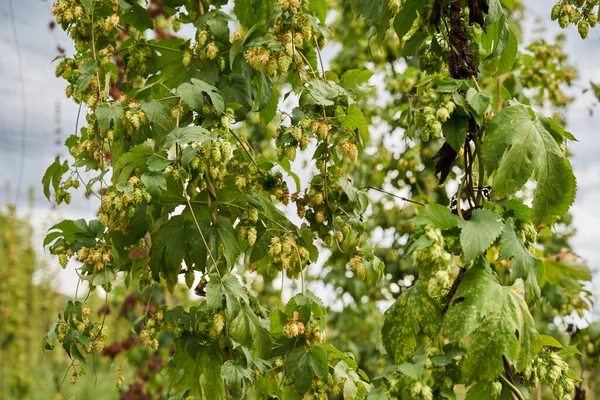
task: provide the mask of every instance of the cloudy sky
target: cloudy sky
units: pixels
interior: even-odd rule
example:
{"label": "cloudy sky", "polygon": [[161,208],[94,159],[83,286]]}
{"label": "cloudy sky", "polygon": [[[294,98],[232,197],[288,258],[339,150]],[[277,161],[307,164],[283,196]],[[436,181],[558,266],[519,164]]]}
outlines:
{"label": "cloudy sky", "polygon": [[[58,54],[57,45],[71,50],[69,41],[60,29],[49,30],[48,24],[51,20],[51,1],[33,0],[12,0],[12,13],[9,0],[0,0],[0,204],[5,204],[9,193],[4,189],[8,183],[12,188],[12,200],[18,197],[19,212],[28,212],[36,229],[36,241],[40,247],[43,234],[48,227],[63,218],[92,218],[98,203],[75,196],[72,206],[52,209],[41,192],[41,177],[56,155],[66,156],[66,151],[60,145],[75,129],[78,106],[64,98],[64,82],[55,77],[52,59]],[[574,155],[573,162],[579,186],[577,198],[572,210],[578,234],[573,241],[575,249],[596,272],[600,270],[600,250],[597,245],[600,237],[600,136],[596,133],[600,125],[600,106],[593,116],[588,111],[597,101],[589,93],[581,96],[582,89],[589,86],[590,79],[600,81],[600,28],[592,30],[588,40],[582,41],[573,27],[566,30],[568,38],[566,47],[571,61],[579,70],[580,78],[571,92],[579,98],[570,108],[568,115],[568,128],[580,140],[570,146]],[[536,37],[534,19],[546,21],[554,0],[529,0],[528,23],[525,27],[529,37]],[[67,291],[76,278],[73,271],[62,271],[56,267],[58,286]],[[34,208],[28,209],[28,190],[31,186],[35,188]],[[559,31],[553,22],[542,22],[547,28],[545,37]],[[600,279],[597,273],[594,288],[600,288]],[[20,193],[14,193],[19,186]],[[23,138],[23,121],[25,128]]]}

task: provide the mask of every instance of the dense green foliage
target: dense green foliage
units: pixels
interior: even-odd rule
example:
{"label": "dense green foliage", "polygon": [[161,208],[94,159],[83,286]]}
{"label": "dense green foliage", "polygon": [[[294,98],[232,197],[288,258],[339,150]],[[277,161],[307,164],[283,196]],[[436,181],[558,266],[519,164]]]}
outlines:
{"label": "dense green foliage", "polygon": [[[133,291],[176,290],[181,280],[199,296],[192,306],[170,302],[142,315],[133,328],[149,350],[171,354],[163,371],[164,387],[150,395],[168,399],[282,398],[453,398],[466,391],[466,399],[527,398],[530,391],[549,391],[559,400],[574,396],[579,374],[560,357],[582,353],[565,345],[579,335],[564,336],[552,319],[583,311],[591,304],[582,283],[591,275],[568,248],[569,209],[575,197],[576,185],[566,146],[575,137],[563,129],[560,113],[571,101],[562,91],[577,76],[562,52],[562,38],[554,44],[538,41],[519,52],[521,4],[515,1],[369,0],[240,0],[232,1],[153,0],[146,6],[126,0],[58,0],[53,7],[57,22],[73,38],[76,54],[58,61],[57,75],[67,80],[67,96],[82,105],[87,123],[65,142],[74,160],[54,162],[43,177],[44,193],[69,204],[72,190],[81,187],[101,200],[97,221],[66,220],[51,228],[44,243],[65,267],[71,257],[83,263],[77,273],[92,291],[101,286],[108,296],[122,284]],[[103,318],[94,318],[86,301],[70,301],[46,337],[46,349],[61,345],[73,362],[73,382],[92,354],[102,350],[110,334]],[[570,22],[593,25],[591,1],[580,11],[563,1],[551,12],[565,25],[563,13],[575,14]],[[323,59],[328,39],[340,48],[327,71]],[[285,286],[295,292],[285,305],[281,298]],[[558,112],[550,118],[539,112],[543,105]],[[315,296],[319,284],[328,299]],[[84,182],[82,168],[94,177]],[[115,381],[120,387],[126,378],[118,374]],[[379,311],[397,298],[382,317]],[[587,344],[597,336],[590,327]]]}

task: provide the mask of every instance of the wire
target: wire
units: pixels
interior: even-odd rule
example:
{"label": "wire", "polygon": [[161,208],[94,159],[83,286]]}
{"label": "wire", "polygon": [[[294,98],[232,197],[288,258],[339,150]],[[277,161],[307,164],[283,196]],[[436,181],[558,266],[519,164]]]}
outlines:
{"label": "wire", "polygon": [[21,137],[22,137],[21,146],[21,159],[19,168],[15,201],[15,208],[18,207],[23,178],[24,167],[25,165],[26,148],[25,139],[26,131],[27,109],[25,93],[25,88],[23,75],[21,51],[16,26],[12,0],[9,0],[9,9],[16,50],[19,74],[20,82],[22,105],[22,111],[23,115]]}

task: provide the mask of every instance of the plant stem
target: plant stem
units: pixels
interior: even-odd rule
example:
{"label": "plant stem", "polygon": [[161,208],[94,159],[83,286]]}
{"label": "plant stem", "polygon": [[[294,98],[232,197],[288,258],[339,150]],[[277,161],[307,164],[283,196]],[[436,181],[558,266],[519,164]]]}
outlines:
{"label": "plant stem", "polygon": [[513,392],[516,397],[520,400],[525,400],[523,396],[520,392],[504,375],[500,375],[500,377],[504,382]]}

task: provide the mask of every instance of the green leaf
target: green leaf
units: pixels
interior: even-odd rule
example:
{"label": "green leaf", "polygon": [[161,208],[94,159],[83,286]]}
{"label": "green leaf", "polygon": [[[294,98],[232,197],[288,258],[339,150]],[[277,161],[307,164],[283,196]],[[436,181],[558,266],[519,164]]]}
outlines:
{"label": "green leaf", "polygon": [[117,161],[115,167],[116,183],[126,183],[132,173],[136,168],[140,174],[147,170],[147,159],[154,154],[154,143],[150,138],[147,141],[134,147],[128,152],[123,154]]}
{"label": "green leaf", "polygon": [[310,94],[312,98],[317,104],[325,106],[329,106],[334,105],[334,102],[330,99],[334,99],[338,94],[337,90],[336,90],[326,83],[319,79],[311,79],[308,83],[307,89]]}
{"label": "green leaf", "polygon": [[492,382],[488,381],[479,381],[472,385],[466,393],[465,400],[495,400],[499,397],[493,395]]}
{"label": "green leaf", "polygon": [[149,14],[147,9],[141,6],[135,2],[129,3],[132,7],[123,14],[123,22],[131,25],[138,31],[142,32],[148,29],[154,29],[154,24],[152,19]]}
{"label": "green leaf", "polygon": [[590,269],[584,264],[580,262],[573,256],[569,257],[553,257],[545,259],[543,263],[545,269],[544,280],[551,285],[558,285],[578,293],[582,287],[581,281],[590,281],[592,277]]}
{"label": "green leaf", "polygon": [[273,120],[277,114],[277,111],[279,103],[279,97],[280,93],[276,90],[273,90],[270,98],[266,105],[260,111],[260,120],[261,124],[265,126],[269,124]]}
{"label": "green leaf", "polygon": [[98,220],[91,220],[89,226],[83,218],[78,220],[64,220],[52,226],[48,231],[43,243],[44,247],[52,243],[58,238],[62,238],[65,243],[69,245],[79,243],[81,246],[92,247],[96,244],[96,238],[100,237],[104,232],[105,227]]}
{"label": "green leaf", "polygon": [[427,359],[427,355],[422,355],[424,356],[415,357],[415,363],[405,362],[397,366],[396,369],[399,372],[416,380],[419,380],[425,363]]}
{"label": "green leaf", "polygon": [[344,128],[348,129],[353,132],[358,129],[359,133],[361,136],[363,143],[367,144],[368,140],[368,126],[367,121],[359,107],[351,103],[348,107],[347,113],[345,114],[342,108],[338,106],[336,111],[336,115]]}
{"label": "green leaf", "polygon": [[532,213],[531,208],[522,203],[520,200],[514,199],[510,199],[505,201],[504,205],[506,209],[511,211],[515,218],[527,222],[531,222],[531,217]]}
{"label": "green leaf", "polygon": [[508,30],[508,37],[503,49],[501,53],[500,60],[496,74],[496,75],[500,75],[505,73],[511,70],[515,62],[518,51],[518,44],[517,39],[515,35],[507,25],[506,29]]}
{"label": "green leaf", "polygon": [[[421,0],[405,0],[394,20],[394,29],[401,40],[411,29],[414,22],[417,18],[419,14],[423,14],[428,3]],[[384,6],[388,6],[385,3]]]}
{"label": "green leaf", "polygon": [[221,375],[235,398],[242,398],[245,394],[249,385],[253,382],[254,378],[251,368],[239,365],[237,362],[230,360],[223,364],[221,371]]}
{"label": "green leaf", "polygon": [[225,298],[226,305],[230,318],[234,318],[240,311],[241,307],[240,302],[238,298],[243,300],[249,305],[249,299],[245,288],[240,283],[237,277],[228,273],[223,276],[222,278],[217,275],[211,275],[210,280],[207,285],[206,290],[206,299],[209,309],[214,310],[221,309],[223,298]]}
{"label": "green leaf", "polygon": [[551,224],[559,217],[565,214],[574,200],[576,184],[571,165],[559,147],[553,136],[530,108],[521,104],[517,104],[506,108],[499,113],[487,124],[483,147],[483,155],[487,171],[491,172],[497,169],[493,183],[493,190],[499,196],[507,196],[519,190],[536,171],[537,182],[534,198],[532,216],[534,224]]}
{"label": "green leaf", "polygon": [[177,89],[177,93],[181,96],[181,100],[189,106],[193,110],[198,111],[202,111],[204,104],[203,93],[202,89],[198,86],[188,82],[184,82]]}
{"label": "green leaf", "polygon": [[160,101],[153,99],[148,99],[150,100],[140,102],[140,108],[145,112],[149,122],[165,131],[169,131],[174,125],[173,119],[170,116],[168,112]]}
{"label": "green leaf", "polygon": [[57,156],[54,161],[47,169],[42,179],[43,189],[44,194],[47,199],[50,200],[50,189],[51,185],[55,192],[59,187],[63,176],[69,169],[68,162],[64,161],[61,165],[59,156]]}
{"label": "green leaf", "polygon": [[453,113],[451,117],[447,121],[443,123],[443,132],[447,142],[455,151],[459,152],[462,146],[464,146],[467,134],[468,126],[468,120],[466,117],[462,116],[457,113]]}
{"label": "green leaf", "polygon": [[573,135],[573,134],[567,131],[559,125],[551,118],[546,117],[540,113],[536,113],[537,117],[544,126],[553,136],[558,143],[562,143],[563,139],[567,139],[573,141],[578,141]]}
{"label": "green leaf", "polygon": [[231,322],[229,328],[229,332],[232,339],[245,346],[254,350],[259,358],[268,359],[271,351],[271,341],[269,331],[264,327],[259,319],[249,305],[245,304],[235,318]]}
{"label": "green leaf", "polygon": [[488,108],[492,103],[492,97],[490,93],[484,92],[480,92],[474,88],[470,88],[467,92],[466,97],[467,102],[471,110],[472,110],[472,114],[479,126],[483,125],[482,124],[484,115]]}
{"label": "green leaf", "polygon": [[173,217],[157,231],[152,236],[151,260],[150,265],[155,275],[157,271],[172,272],[176,267],[180,265],[186,253],[186,240],[185,219],[181,214]]}
{"label": "green leaf", "polygon": [[525,247],[523,243],[519,239],[516,234],[514,228],[514,223],[512,219],[507,219],[500,241],[501,250],[499,255],[500,259],[511,259],[511,268],[510,275],[513,282],[516,278],[528,279],[533,286],[535,295],[537,298],[540,294],[540,289],[537,282],[536,271],[536,259]]}
{"label": "green leaf", "polygon": [[373,76],[373,72],[369,70],[352,69],[347,71],[341,76],[340,80],[340,84],[343,88],[348,89],[353,89],[360,85],[367,83],[372,76]]}
{"label": "green leaf", "polygon": [[[252,110],[252,94],[253,88],[249,79],[247,76],[240,74],[233,74],[229,75],[221,76],[219,82],[219,89],[221,92],[227,103],[233,103],[241,105],[241,110],[237,111],[238,115],[240,111],[248,112]],[[265,85],[272,85],[271,83],[267,84]]]}
{"label": "green leaf", "polygon": [[81,3],[88,14],[91,14],[94,0],[80,0]]}
{"label": "green leaf", "polygon": [[354,187],[353,185],[346,177],[342,176],[339,180],[340,185],[351,202],[356,203],[359,207],[355,210],[360,214],[364,213],[368,207],[369,201],[368,195],[364,192]]}
{"label": "green leaf", "polygon": [[287,358],[284,365],[286,375],[295,377],[295,387],[298,393],[302,395],[310,389],[313,379],[313,373],[319,378],[323,379],[327,377],[328,373],[327,355],[320,346],[314,345],[308,350],[301,348],[295,349]]}
{"label": "green leaf", "polygon": [[161,156],[156,155],[152,155],[147,159],[146,163],[147,165],[149,170],[153,172],[158,172],[162,171],[168,166],[172,163],[172,161]]}
{"label": "green leaf", "polygon": [[192,78],[190,83],[186,82],[181,84],[177,89],[177,93],[181,96],[182,100],[191,108],[200,112],[204,104],[203,97],[203,93],[206,93],[210,98],[213,105],[219,114],[224,113],[224,101],[222,96],[216,87],[196,78]]}
{"label": "green leaf", "polygon": [[384,324],[382,330],[382,337],[385,348],[397,364],[405,361],[416,349],[419,343],[419,334],[422,333],[431,337],[438,332],[441,321],[440,309],[438,303],[430,297],[424,284],[418,281],[415,285],[406,290],[384,314]]}
{"label": "green leaf", "polygon": [[490,247],[502,232],[504,225],[500,216],[491,211],[483,209],[473,209],[471,220],[458,219],[458,225],[461,229],[460,240],[463,251],[463,255],[466,261],[472,261]]}
{"label": "green leaf", "polygon": [[503,8],[500,0],[489,0],[488,11],[486,19],[485,24],[488,25],[492,24],[498,21],[505,16]]}
{"label": "green leaf", "polygon": [[97,107],[95,113],[100,127],[103,132],[109,131],[112,121],[115,132],[116,131],[122,132],[124,128],[123,123],[121,119],[124,115],[122,105],[114,103],[103,103]]}
{"label": "green leaf", "polygon": [[201,127],[197,126],[189,126],[182,128],[176,128],[167,135],[165,142],[165,148],[169,149],[175,144],[184,145],[193,142],[204,142],[215,138],[215,135],[210,133],[209,131]]}
{"label": "green leaf", "polygon": [[450,229],[454,227],[458,226],[458,217],[449,210],[448,208],[441,205],[432,203],[425,206],[422,210],[422,216],[426,218],[435,226],[443,230]]}
{"label": "green leaf", "polygon": [[234,4],[234,11],[235,15],[240,22],[242,26],[248,29],[257,24],[264,24],[268,19],[273,5],[271,0],[237,0]]}
{"label": "green leaf", "polygon": [[[199,398],[205,398],[213,400],[227,400],[223,378],[221,373],[223,362],[220,347],[213,345],[205,346],[194,343],[190,343],[186,346],[181,338],[176,340],[176,352],[169,362],[168,369],[169,380],[173,386],[185,391],[190,390],[193,394]],[[202,387],[200,384],[201,380],[203,383]]]}
{"label": "green leaf", "polygon": [[492,380],[504,371],[503,355],[515,365],[517,371],[522,371],[541,349],[541,339],[535,328],[533,319],[520,291],[513,287],[504,287],[499,284],[486,260],[480,257],[472,268],[467,271],[454,297],[461,301],[454,301],[444,318],[443,328],[451,341],[461,344],[468,351],[465,358],[464,371],[468,382],[480,379]]}
{"label": "green leaf", "polygon": [[358,9],[363,16],[366,21],[370,24],[374,24],[379,22],[380,12],[381,14],[383,0],[354,0]]}
{"label": "green leaf", "polygon": [[326,20],[327,14],[328,9],[326,0],[308,0],[308,9],[309,13],[316,15],[319,19],[322,24],[325,24]]}
{"label": "green leaf", "polygon": [[541,342],[542,346],[547,347],[553,347],[562,349],[564,347],[558,340],[551,336],[545,335],[541,335]]}
{"label": "green leaf", "polygon": [[167,185],[165,175],[159,172],[150,172],[142,175],[141,178],[142,183],[147,187],[149,193],[153,196],[159,196],[161,191],[167,189]]}
{"label": "green leaf", "polygon": [[81,68],[79,77],[75,85],[75,92],[78,94],[86,90],[89,86],[91,81],[95,74],[98,67],[98,62],[94,60],[90,60],[85,62]]}
{"label": "green leaf", "polygon": [[241,250],[237,238],[238,236],[231,222],[228,218],[222,216],[218,216],[217,223],[211,226],[208,240],[215,243],[218,249],[222,244],[223,254],[229,267],[233,267],[237,258],[241,252]]}

